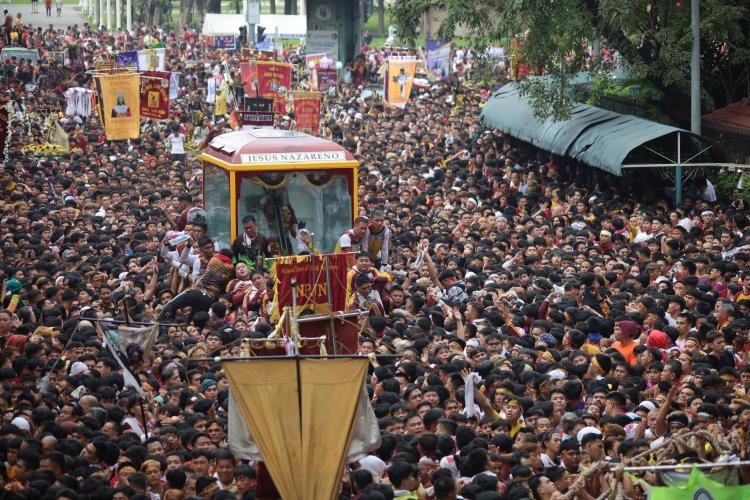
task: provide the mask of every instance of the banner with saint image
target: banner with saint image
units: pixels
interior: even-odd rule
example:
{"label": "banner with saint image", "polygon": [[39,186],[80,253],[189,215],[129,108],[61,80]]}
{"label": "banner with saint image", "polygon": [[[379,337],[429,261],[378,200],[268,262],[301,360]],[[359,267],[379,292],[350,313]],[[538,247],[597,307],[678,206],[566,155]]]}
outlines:
{"label": "banner with saint image", "polygon": [[107,140],[117,140],[134,139],[140,137],[140,74],[127,72],[114,74],[100,74],[95,76],[96,89],[99,102],[99,108],[100,118],[103,123]]}
{"label": "banner with saint image", "polygon": [[170,72],[143,72],[142,79],[140,103],[141,116],[144,118],[149,118],[161,120],[167,119],[169,115],[169,95],[171,76]]}

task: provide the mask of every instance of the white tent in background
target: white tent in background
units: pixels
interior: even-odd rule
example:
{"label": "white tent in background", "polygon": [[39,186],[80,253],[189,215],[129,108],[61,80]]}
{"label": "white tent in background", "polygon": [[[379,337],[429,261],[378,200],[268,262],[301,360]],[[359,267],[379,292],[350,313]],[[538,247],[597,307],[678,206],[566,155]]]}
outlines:
{"label": "white tent in background", "polygon": [[[265,28],[265,33],[274,38],[304,38],[307,31],[307,19],[305,15],[281,15],[261,14],[259,25]],[[232,35],[239,36],[239,27],[248,25],[245,16],[241,14],[226,14],[206,13],[202,30],[202,34],[206,36],[225,36]]]}

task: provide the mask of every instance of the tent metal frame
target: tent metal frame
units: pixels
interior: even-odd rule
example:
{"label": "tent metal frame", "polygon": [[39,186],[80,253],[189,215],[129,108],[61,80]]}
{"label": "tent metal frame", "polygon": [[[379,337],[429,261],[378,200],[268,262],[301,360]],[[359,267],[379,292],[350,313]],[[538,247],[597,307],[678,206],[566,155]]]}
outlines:
{"label": "tent metal frame", "polygon": [[675,168],[675,198],[676,204],[682,203],[682,189],[683,167],[716,168],[728,168],[734,170],[741,170],[750,169],[750,165],[746,164],[713,162],[692,162],[692,160],[698,157],[713,147],[714,143],[702,149],[697,153],[683,161],[682,156],[682,131],[676,133],[677,139],[676,158],[675,160],[647,146],[643,146],[645,149],[658,156],[665,159],[668,163],[650,163],[622,164],[621,169],[646,168]]}

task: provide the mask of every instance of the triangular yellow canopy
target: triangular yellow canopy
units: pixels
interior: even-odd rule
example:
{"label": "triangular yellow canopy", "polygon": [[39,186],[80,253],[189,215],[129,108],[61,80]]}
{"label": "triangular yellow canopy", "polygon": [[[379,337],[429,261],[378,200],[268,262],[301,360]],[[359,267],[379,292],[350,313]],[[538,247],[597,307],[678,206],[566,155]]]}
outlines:
{"label": "triangular yellow canopy", "polygon": [[333,499],[337,497],[340,477],[344,467],[358,402],[369,363],[366,358],[334,358],[324,359],[296,358],[268,359],[260,357],[244,361],[227,361],[222,365],[230,383],[230,389],[250,429],[277,489],[284,500],[321,499]]}

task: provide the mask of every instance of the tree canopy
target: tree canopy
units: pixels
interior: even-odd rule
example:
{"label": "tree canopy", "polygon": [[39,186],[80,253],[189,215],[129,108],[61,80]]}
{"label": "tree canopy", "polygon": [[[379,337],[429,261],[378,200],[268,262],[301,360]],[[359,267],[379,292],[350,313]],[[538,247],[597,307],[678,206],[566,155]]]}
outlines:
{"label": "tree canopy", "polygon": [[[585,69],[606,78],[615,67],[600,58],[590,58],[590,47],[599,41],[607,50],[618,53],[618,64],[627,66],[628,79],[649,95],[671,119],[680,124],[689,123],[690,54],[692,41],[690,25],[690,0],[398,0],[393,8],[401,39],[407,42],[416,40],[420,18],[431,9],[442,9],[446,15],[440,27],[440,37],[450,39],[459,25],[468,31],[471,45],[481,54],[484,48],[511,34],[523,39],[521,51],[529,66],[536,69],[542,68],[549,78],[522,82],[522,91],[529,95],[539,116],[566,117],[573,98],[567,90],[572,75]],[[750,0],[701,0],[701,57],[702,107],[705,112],[747,96],[750,85]]]}

